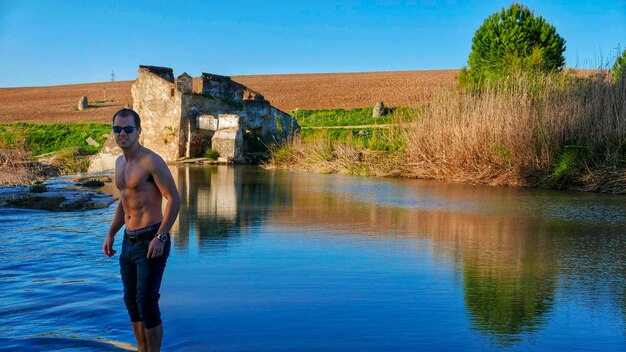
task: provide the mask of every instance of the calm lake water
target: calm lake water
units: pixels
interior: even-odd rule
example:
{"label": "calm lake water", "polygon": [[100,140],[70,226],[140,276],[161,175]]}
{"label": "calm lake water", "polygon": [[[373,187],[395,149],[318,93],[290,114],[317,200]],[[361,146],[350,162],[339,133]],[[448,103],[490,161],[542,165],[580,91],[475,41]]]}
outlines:
{"label": "calm lake water", "polygon": [[[184,203],[173,231],[173,245],[163,284],[161,301],[165,330],[164,351],[213,350],[217,351],[348,350],[358,351],[475,350],[539,350],[626,351],[626,198],[622,196],[450,184],[425,181],[324,175],[223,166],[217,167],[183,167],[172,169]],[[116,207],[99,210],[65,214],[0,208],[0,222],[4,230],[0,246],[0,350],[121,350],[135,344],[123,304],[117,254],[112,260],[101,253],[101,246]],[[120,235],[114,246],[120,252]]]}

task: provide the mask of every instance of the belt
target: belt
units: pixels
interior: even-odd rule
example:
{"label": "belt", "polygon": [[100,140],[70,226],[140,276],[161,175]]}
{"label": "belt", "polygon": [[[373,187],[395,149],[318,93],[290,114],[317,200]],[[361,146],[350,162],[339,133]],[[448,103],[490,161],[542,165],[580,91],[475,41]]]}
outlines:
{"label": "belt", "polygon": [[141,241],[150,239],[150,240],[155,237],[156,233],[151,231],[152,232],[143,233],[136,235],[129,235],[125,233],[124,238],[125,240],[129,240],[132,243],[136,243]]}
{"label": "belt", "polygon": [[146,240],[150,240],[155,237],[159,228],[161,223],[155,224],[142,228],[134,230],[125,230],[124,237],[125,240],[129,240],[132,243],[136,243],[140,241]]}

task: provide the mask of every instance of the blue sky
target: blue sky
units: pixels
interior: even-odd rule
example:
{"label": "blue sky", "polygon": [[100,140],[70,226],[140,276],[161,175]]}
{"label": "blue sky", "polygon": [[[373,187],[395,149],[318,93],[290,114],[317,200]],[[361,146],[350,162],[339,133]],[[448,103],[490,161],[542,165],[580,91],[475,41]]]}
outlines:
{"label": "blue sky", "polygon": [[[116,80],[133,80],[140,64],[172,67],[176,75],[185,71],[194,76],[207,72],[228,75],[415,70],[462,68],[466,63],[474,32],[489,15],[511,4],[511,0],[503,1],[279,1],[62,1],[0,0],[0,87],[51,85],[109,81],[114,70]],[[566,63],[568,67],[597,68],[614,60],[618,47],[626,48],[626,0],[604,0],[590,1],[564,0],[560,1],[528,1],[522,2],[557,28],[557,32],[566,40]]]}

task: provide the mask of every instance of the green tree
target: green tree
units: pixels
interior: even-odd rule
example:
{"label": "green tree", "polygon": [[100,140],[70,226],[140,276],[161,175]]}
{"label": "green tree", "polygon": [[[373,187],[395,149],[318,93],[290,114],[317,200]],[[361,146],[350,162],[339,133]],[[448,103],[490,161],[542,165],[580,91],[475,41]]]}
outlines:
{"label": "green tree", "polygon": [[564,67],[565,61],[563,54],[565,47],[565,41],[556,31],[555,27],[539,16],[535,16],[528,7],[520,4],[512,4],[508,9],[504,9],[489,16],[477,30],[474,36],[472,47],[468,60],[468,67],[462,69],[461,82],[468,84],[480,84],[500,80],[517,71],[546,72],[558,71]]}
{"label": "green tree", "polygon": [[626,49],[625,49],[620,56],[617,57],[612,69],[612,81],[613,83],[617,83],[620,78],[625,74],[626,74]]}

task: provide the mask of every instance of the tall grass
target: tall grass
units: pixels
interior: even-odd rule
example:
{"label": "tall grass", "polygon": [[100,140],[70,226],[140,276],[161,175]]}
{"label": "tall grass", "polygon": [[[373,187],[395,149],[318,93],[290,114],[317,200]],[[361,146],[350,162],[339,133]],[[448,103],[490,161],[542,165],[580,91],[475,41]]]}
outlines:
{"label": "tall grass", "polygon": [[387,151],[374,150],[365,148],[358,142],[353,142],[350,136],[344,143],[329,139],[327,135],[322,135],[319,139],[308,141],[296,139],[285,145],[274,147],[270,150],[271,157],[267,166],[271,168],[287,168],[292,170],[322,173],[335,173],[364,176],[372,175],[379,176],[399,176],[397,168],[401,164],[402,154],[399,150]]}
{"label": "tall grass", "polygon": [[302,141],[317,141],[322,140],[331,143],[338,143],[355,144],[361,147],[375,151],[392,151],[404,148],[404,142],[401,135],[397,133],[397,128],[371,128],[332,128],[304,129],[300,132]]}
{"label": "tall grass", "polygon": [[497,184],[529,184],[548,187],[563,187],[622,193],[626,191],[625,157],[626,117],[626,86],[623,82],[613,85],[603,76],[582,79],[559,75],[532,77],[520,75],[507,82],[486,87],[482,92],[469,92],[461,91],[446,95],[435,101],[418,117],[405,117],[400,122],[406,143],[404,175],[410,177],[443,179],[452,181]]}
{"label": "tall grass", "polygon": [[497,185],[530,185],[549,188],[566,188],[615,193],[626,193],[626,79],[612,85],[603,73],[589,78],[578,78],[562,74],[535,76],[518,75],[504,82],[485,87],[479,91],[460,90],[442,93],[423,109],[393,114],[396,128],[390,128],[383,142],[398,147],[385,150],[371,150],[358,143],[335,142],[323,138],[313,142],[297,141],[273,152],[273,166],[319,172],[336,172],[354,174],[387,175]]}

